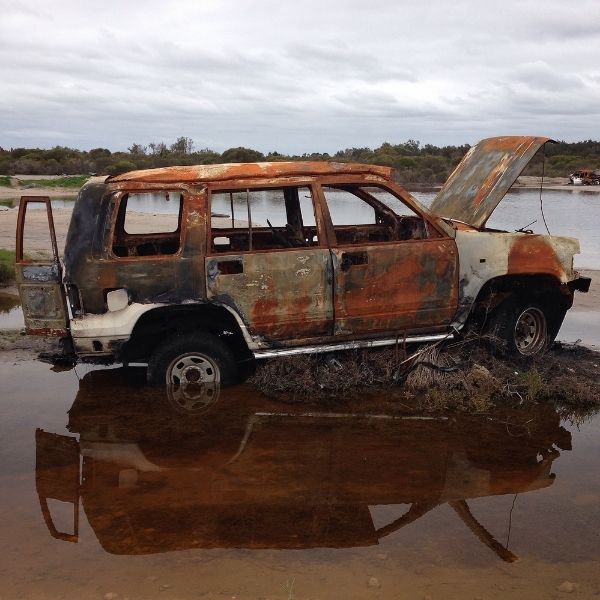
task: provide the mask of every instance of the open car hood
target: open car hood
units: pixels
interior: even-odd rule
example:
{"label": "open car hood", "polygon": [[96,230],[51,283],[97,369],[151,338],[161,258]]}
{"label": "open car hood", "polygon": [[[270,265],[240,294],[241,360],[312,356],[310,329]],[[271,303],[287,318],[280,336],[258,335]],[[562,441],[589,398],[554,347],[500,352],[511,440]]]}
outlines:
{"label": "open car hood", "polygon": [[439,216],[461,221],[478,228],[483,226],[511,186],[536,153],[551,138],[527,136],[504,136],[484,139],[470,149],[448,179],[434,200],[430,209]]}

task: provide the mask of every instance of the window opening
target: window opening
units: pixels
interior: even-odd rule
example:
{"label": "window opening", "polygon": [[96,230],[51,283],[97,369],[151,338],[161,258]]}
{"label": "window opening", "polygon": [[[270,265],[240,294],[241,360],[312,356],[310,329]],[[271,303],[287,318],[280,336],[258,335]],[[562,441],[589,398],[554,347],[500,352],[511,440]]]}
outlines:
{"label": "window opening", "polygon": [[158,191],[154,192],[128,193],[121,197],[116,218],[115,229],[113,240],[113,253],[119,257],[165,255],[176,254],[180,248],[181,238],[181,225],[183,209],[183,195],[178,191]]}
{"label": "window opening", "polygon": [[346,245],[373,244],[387,242],[426,239],[429,235],[427,223],[422,217],[389,190],[376,186],[362,186],[357,184],[323,186],[324,195],[327,203],[338,245]]}
{"label": "window opening", "polygon": [[[211,229],[212,251],[218,253],[272,250],[319,245],[312,192],[308,186],[285,186],[287,187],[259,189],[248,188],[241,190],[216,191],[211,194]],[[240,208],[246,219],[236,219],[236,215],[240,215]]]}

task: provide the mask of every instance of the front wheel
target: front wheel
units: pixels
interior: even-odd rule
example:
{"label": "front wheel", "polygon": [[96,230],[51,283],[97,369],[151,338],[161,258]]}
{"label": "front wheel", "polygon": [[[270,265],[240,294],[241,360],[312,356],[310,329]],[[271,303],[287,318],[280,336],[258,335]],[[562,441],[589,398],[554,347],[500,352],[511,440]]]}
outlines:
{"label": "front wheel", "polygon": [[177,389],[188,389],[192,390],[198,387],[217,384],[225,385],[234,383],[237,378],[237,363],[230,349],[214,335],[200,332],[190,334],[175,335],[159,345],[152,355],[148,364],[147,379],[150,384],[157,385],[165,385]]}
{"label": "front wheel", "polygon": [[489,331],[496,346],[501,354],[529,357],[541,354],[549,345],[550,339],[548,320],[545,310],[541,305],[530,301],[518,301],[514,299],[510,299],[498,308],[492,319]]}

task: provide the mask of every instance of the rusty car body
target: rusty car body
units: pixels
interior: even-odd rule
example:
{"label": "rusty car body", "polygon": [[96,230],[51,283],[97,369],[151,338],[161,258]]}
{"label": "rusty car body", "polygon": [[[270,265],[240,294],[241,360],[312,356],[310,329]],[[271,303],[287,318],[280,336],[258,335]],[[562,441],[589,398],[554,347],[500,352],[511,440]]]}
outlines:
{"label": "rusty car body", "polygon": [[600,174],[598,174],[592,170],[579,170],[569,175],[569,185],[600,185]]}
{"label": "rusty car body", "polygon": [[[409,342],[442,340],[472,324],[495,333],[510,351],[529,356],[543,351],[557,333],[576,290],[588,291],[590,281],[573,269],[573,256],[579,252],[579,242],[573,238],[486,229],[487,219],[529,161],[549,138],[511,136],[484,140],[470,149],[428,209],[394,181],[392,169],[383,166],[320,162],[286,162],[184,166],[135,171],[107,178],[93,178],[83,186],[75,204],[66,242],[63,265],[59,259],[49,198],[22,198],[17,230],[17,274],[28,333],[62,337],[64,349],[79,360],[98,362],[148,363],[148,381],[179,385],[236,380],[239,364],[259,358]],[[53,249],[51,259],[30,260],[23,251],[23,231],[27,209],[33,201],[46,203]],[[136,209],[150,197],[153,214],[136,220]]]}

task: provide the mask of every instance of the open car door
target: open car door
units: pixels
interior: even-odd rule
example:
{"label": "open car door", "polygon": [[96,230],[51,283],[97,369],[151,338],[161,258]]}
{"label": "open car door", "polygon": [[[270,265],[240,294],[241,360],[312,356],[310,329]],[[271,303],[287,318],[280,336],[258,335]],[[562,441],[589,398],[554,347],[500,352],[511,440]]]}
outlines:
{"label": "open car door", "polygon": [[[20,202],[17,225],[16,240],[16,277],[23,310],[27,334],[65,337],[68,333],[68,317],[65,292],[62,282],[62,269],[59,258],[51,206],[49,197],[35,196],[23,196]],[[35,257],[24,254],[24,236],[28,207],[35,203],[45,205],[50,246],[48,250],[51,256]],[[40,215],[42,211],[34,211]]]}

